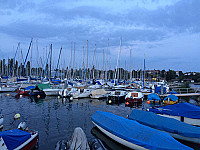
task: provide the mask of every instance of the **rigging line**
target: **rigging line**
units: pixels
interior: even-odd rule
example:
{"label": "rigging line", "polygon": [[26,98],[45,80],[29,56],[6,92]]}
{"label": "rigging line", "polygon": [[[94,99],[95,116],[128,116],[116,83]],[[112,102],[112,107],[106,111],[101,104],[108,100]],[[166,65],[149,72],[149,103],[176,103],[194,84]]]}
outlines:
{"label": "rigging line", "polygon": [[51,49],[49,49],[48,57],[47,58],[45,67],[45,71],[43,73],[43,79],[44,77],[44,76],[46,73],[48,61],[51,51]]}
{"label": "rigging line", "polygon": [[28,57],[29,52],[32,44],[32,40],[33,40],[32,38],[28,49],[28,51],[24,62],[24,66],[23,64],[22,69],[20,75],[20,77],[22,73],[26,62]]}
{"label": "rigging line", "polygon": [[58,60],[56,71],[55,76],[56,78],[57,74],[57,73],[59,62],[62,49],[62,47],[61,47]]}
{"label": "rigging line", "polygon": [[[15,63],[15,59],[17,52],[19,48],[20,42],[19,42],[14,56],[13,63],[11,65],[10,71],[8,75],[8,77],[9,77],[12,71],[13,64]],[[7,78],[7,80],[8,80],[8,79]]]}

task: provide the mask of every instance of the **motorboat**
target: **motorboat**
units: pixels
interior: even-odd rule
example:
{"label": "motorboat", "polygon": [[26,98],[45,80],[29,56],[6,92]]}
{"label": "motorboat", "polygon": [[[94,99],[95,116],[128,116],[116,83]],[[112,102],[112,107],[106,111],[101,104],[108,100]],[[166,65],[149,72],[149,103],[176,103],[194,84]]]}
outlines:
{"label": "motorboat", "polygon": [[108,96],[108,92],[103,89],[99,89],[92,91],[90,95],[91,98],[94,99],[102,99],[107,97]]}
{"label": "motorboat", "polygon": [[107,104],[120,104],[125,102],[125,97],[127,93],[127,91],[119,90],[115,90],[117,91],[111,91],[107,98]]}
{"label": "motorboat", "polygon": [[[69,98],[73,96],[68,89],[60,89],[59,92],[59,96],[61,96],[63,98]],[[72,92],[72,91],[71,90],[71,92]]]}
{"label": "motorboat", "polygon": [[200,106],[197,106],[193,104],[184,102],[186,103],[180,103],[172,105],[162,106],[160,107],[147,109],[147,111],[150,111],[160,115],[163,116],[176,119],[183,122],[194,125],[199,126],[200,126]]}
{"label": "motorboat", "polygon": [[24,127],[24,123],[20,123],[18,127],[22,127],[23,128],[10,130],[2,131],[0,133],[0,149],[3,150],[30,150],[34,148],[34,147],[38,145],[38,138],[39,136],[37,131],[28,131],[23,130],[25,126]]}
{"label": "motorboat", "polygon": [[174,138],[186,141],[198,144],[200,144],[200,128],[177,120],[172,118],[164,117],[156,114],[152,112],[142,111],[143,110],[134,109],[129,116],[129,120],[130,119],[134,120],[142,124],[158,130],[166,132],[170,134]]}
{"label": "motorboat", "polygon": [[161,99],[158,94],[154,93],[152,93],[148,95],[147,98],[147,103],[149,106],[147,107],[157,107],[161,106]]}
{"label": "motorboat", "polygon": [[73,96],[74,99],[85,98],[91,97],[90,96],[91,91],[93,91],[93,89],[89,89],[81,88],[80,89],[76,89],[78,90],[74,92],[70,92]]}
{"label": "motorboat", "polygon": [[171,94],[169,95],[168,96],[164,98],[163,103],[166,105],[172,105],[178,103],[178,97],[174,95]]}
{"label": "motorboat", "polygon": [[134,120],[131,120],[108,112],[96,111],[92,117],[91,119],[94,125],[106,135],[115,141],[127,147],[132,149],[145,150],[149,149],[176,150],[188,150],[186,149],[191,150],[193,149],[188,147],[182,144],[176,140],[171,136],[168,133],[157,130],[141,124]]}
{"label": "motorboat", "polygon": [[128,93],[125,98],[125,106],[131,107],[138,106],[140,104],[142,104],[144,96],[142,92],[132,91]]}
{"label": "motorboat", "polygon": [[28,86],[24,88],[17,88],[15,91],[17,94],[26,96],[29,95],[30,90],[35,88],[35,86]]}
{"label": "motorboat", "polygon": [[47,97],[48,96],[58,96],[59,94],[60,89],[48,88],[47,89],[43,89],[43,90]]}

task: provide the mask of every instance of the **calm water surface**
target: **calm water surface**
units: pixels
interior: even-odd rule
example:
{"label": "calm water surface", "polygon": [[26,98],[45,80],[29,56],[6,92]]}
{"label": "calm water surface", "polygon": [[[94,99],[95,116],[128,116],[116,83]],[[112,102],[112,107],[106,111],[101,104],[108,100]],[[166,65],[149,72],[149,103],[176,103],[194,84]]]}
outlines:
{"label": "calm water surface", "polygon": [[[49,150],[54,149],[55,144],[60,140],[65,139],[71,139],[72,133],[73,135],[73,130],[77,127],[81,127],[84,131],[89,141],[95,138],[91,133],[91,129],[94,127],[91,121],[91,116],[98,110],[111,112],[118,115],[125,117],[131,113],[132,109],[124,106],[124,104],[117,106],[106,105],[106,102],[101,100],[97,100],[90,102],[90,99],[85,99],[75,100],[74,99],[72,103],[65,99],[59,99],[56,97],[47,97],[44,99],[37,100],[31,99],[27,97],[21,97],[18,99],[15,98],[15,93],[10,93],[10,96],[7,96],[7,94],[1,94],[0,99],[0,109],[2,109],[2,114],[4,114],[4,130],[17,128],[18,124],[22,121],[25,121],[30,129],[39,131],[39,149],[44,150]],[[19,113],[22,117],[18,120],[14,120],[13,118],[16,113]]]}
{"label": "calm water surface", "polygon": [[[94,126],[91,121],[91,116],[98,110],[110,112],[120,116],[126,117],[134,108],[125,107],[124,104],[117,106],[106,105],[106,102],[102,100],[95,100],[87,99],[73,100],[73,102],[70,102],[66,99],[59,99],[56,97],[47,97],[44,99],[40,99],[36,100],[28,97],[21,97],[18,99],[15,98],[15,93],[10,93],[10,97],[5,94],[0,94],[0,109],[2,110],[2,114],[4,114],[4,130],[17,128],[18,124],[23,121],[25,121],[30,129],[39,131],[39,150],[53,150],[55,145],[59,140],[66,139],[71,139],[73,131],[76,127],[81,127],[84,131],[89,141],[95,138],[94,135],[100,138],[104,142],[106,143],[109,149],[126,149],[113,141],[108,139],[97,130]],[[19,113],[22,117],[18,120],[14,120],[13,118],[16,113]]]}

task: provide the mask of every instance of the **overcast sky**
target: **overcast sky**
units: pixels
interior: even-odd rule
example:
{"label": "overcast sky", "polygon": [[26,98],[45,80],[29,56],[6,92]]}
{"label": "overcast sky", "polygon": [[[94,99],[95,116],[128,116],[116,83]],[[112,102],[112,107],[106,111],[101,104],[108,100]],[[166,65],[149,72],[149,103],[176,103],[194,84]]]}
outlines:
{"label": "overcast sky", "polygon": [[[53,43],[53,55],[54,67],[56,65],[60,48],[63,47],[62,56],[62,65],[68,66],[70,61],[71,53],[71,42],[75,43],[75,67],[82,67],[82,61],[86,66],[86,61],[87,39],[89,47],[89,66],[93,64],[99,68],[103,68],[103,49],[105,55],[104,59],[107,64],[104,64],[108,68],[115,68],[117,64],[118,53],[120,55],[119,60],[119,66],[128,69],[130,68],[130,49],[132,49],[132,62],[131,66],[135,69],[141,69],[143,65],[144,52],[146,56],[146,69],[169,69],[187,71],[200,71],[200,0],[109,0],[61,0],[57,1],[51,0],[30,1],[26,0],[0,0],[0,59],[13,57],[19,41],[22,50],[24,59],[27,52],[31,38],[33,38],[33,48],[32,55],[33,65],[36,66],[39,57],[43,58],[43,63],[46,58],[46,49],[49,50],[49,44]],[[95,45],[96,43],[96,61],[93,60]],[[37,46],[36,41],[38,41],[38,45],[39,55],[37,52]],[[120,53],[120,36],[122,40]],[[16,56],[21,58],[21,54]],[[109,49],[108,46],[108,38],[109,40]],[[28,58],[30,60],[31,53]]]}

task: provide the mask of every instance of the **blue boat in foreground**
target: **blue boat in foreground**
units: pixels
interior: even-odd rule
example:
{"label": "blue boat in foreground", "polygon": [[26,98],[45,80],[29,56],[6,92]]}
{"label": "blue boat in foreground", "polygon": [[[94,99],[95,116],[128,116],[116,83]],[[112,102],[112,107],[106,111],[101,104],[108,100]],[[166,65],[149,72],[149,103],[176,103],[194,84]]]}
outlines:
{"label": "blue boat in foreground", "polygon": [[135,110],[132,111],[129,117],[129,119],[135,120],[136,121],[142,124],[153,128],[156,129],[167,132],[168,133],[175,138],[195,143],[200,144],[200,128],[177,120],[172,118],[169,118],[158,115],[152,112],[149,112],[135,109]]}
{"label": "blue boat in foreground", "polygon": [[0,150],[29,150],[33,149],[38,142],[38,138],[39,136],[37,131],[27,132],[19,129],[15,129],[13,130],[1,131],[0,134]]}
{"label": "blue boat in foreground", "polygon": [[189,150],[193,149],[182,144],[176,140],[167,133],[160,131],[141,124],[136,121],[124,118],[113,114],[108,112],[96,111],[94,115],[93,115],[91,119],[94,124],[98,128],[105,134],[112,139],[119,143],[128,147],[132,149],[137,149],[144,150],[148,149],[165,150]]}
{"label": "blue boat in foreground", "polygon": [[186,123],[194,125],[200,126],[200,107],[189,103],[184,102],[186,103],[179,103],[177,104],[164,106],[156,108],[151,108],[147,111],[155,112],[154,113],[162,115],[166,117],[173,118]]}

